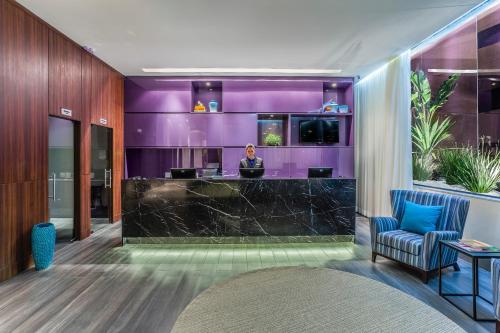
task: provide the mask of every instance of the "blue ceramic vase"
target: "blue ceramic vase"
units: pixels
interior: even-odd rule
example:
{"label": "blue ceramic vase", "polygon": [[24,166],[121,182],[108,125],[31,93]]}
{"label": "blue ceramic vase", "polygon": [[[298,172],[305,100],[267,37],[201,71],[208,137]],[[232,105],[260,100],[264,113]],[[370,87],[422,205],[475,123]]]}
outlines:
{"label": "blue ceramic vase", "polygon": [[211,100],[209,103],[209,108],[210,112],[218,112],[218,102],[215,100]]}
{"label": "blue ceramic vase", "polygon": [[35,268],[37,271],[46,269],[51,265],[54,255],[55,246],[56,234],[55,226],[51,223],[41,223],[33,226],[31,238],[32,244],[32,249],[33,257],[35,264]]}

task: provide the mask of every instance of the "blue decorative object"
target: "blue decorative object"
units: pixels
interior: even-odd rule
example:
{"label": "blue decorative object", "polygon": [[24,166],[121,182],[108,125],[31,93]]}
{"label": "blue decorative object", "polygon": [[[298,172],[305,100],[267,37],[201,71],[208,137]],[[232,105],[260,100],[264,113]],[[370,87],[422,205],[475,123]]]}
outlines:
{"label": "blue decorative object", "polygon": [[33,226],[31,238],[32,242],[32,251],[35,264],[35,268],[37,271],[42,270],[47,268],[51,265],[54,255],[55,243],[56,237],[56,233],[55,226],[51,223],[41,223]]}
{"label": "blue decorative object", "polygon": [[433,206],[421,205],[406,201],[402,220],[400,229],[406,231],[416,233],[422,235],[426,233],[431,231],[435,231],[438,220],[442,214],[443,206]]}
{"label": "blue decorative object", "polygon": [[349,113],[349,106],[347,105],[339,105],[338,108],[338,112],[341,113]]}
{"label": "blue decorative object", "polygon": [[218,102],[215,100],[211,100],[209,103],[209,108],[210,112],[218,112]]}

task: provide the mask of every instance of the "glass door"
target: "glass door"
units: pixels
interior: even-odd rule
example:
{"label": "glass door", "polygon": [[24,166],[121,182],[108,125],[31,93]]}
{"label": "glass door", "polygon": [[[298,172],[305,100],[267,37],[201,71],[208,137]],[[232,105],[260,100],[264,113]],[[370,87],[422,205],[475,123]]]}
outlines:
{"label": "glass door", "polygon": [[58,242],[70,241],[74,239],[75,233],[74,223],[75,189],[74,175],[75,171],[75,127],[72,121],[53,117],[49,117],[49,165],[48,170],[49,216],[50,222],[55,225]]}
{"label": "glass door", "polygon": [[112,130],[108,128],[94,125],[92,125],[91,132],[91,214],[92,232],[96,231],[110,222],[111,218],[112,192],[112,139]]}

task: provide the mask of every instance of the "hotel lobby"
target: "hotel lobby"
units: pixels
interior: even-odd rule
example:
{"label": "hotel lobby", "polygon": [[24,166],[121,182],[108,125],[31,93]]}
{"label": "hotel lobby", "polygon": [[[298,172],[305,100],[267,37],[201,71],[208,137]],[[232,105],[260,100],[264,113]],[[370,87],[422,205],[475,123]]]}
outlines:
{"label": "hotel lobby", "polygon": [[232,1],[0,0],[0,332],[500,332],[500,0],[350,1]]}

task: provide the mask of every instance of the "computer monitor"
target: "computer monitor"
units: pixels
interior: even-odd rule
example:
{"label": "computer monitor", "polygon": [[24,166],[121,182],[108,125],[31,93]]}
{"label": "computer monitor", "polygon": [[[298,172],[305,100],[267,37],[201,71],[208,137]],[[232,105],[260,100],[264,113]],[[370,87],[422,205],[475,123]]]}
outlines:
{"label": "computer monitor", "polygon": [[331,178],[333,173],[333,168],[329,167],[309,167],[308,170],[308,178]]}
{"label": "computer monitor", "polygon": [[246,178],[259,178],[263,176],[264,174],[264,169],[262,168],[240,168],[239,171],[241,177]]}
{"label": "computer monitor", "polygon": [[193,179],[197,178],[196,168],[171,168],[171,178],[174,179]]}

